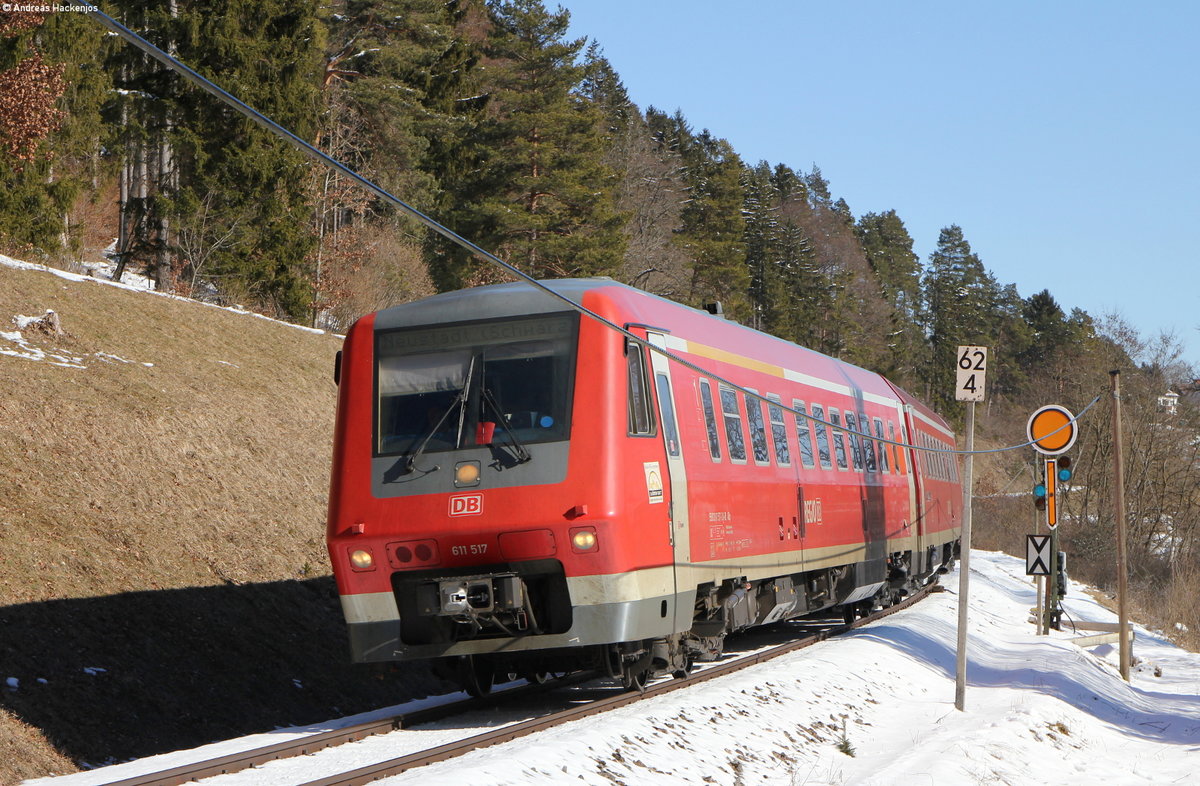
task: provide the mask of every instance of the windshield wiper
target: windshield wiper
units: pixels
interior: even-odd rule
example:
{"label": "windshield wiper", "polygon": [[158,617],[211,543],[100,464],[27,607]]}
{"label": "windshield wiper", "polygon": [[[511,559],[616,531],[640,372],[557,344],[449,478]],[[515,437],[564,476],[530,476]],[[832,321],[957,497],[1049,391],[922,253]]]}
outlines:
{"label": "windshield wiper", "polygon": [[484,388],[481,395],[484,403],[492,412],[496,419],[505,431],[516,455],[517,463],[524,463],[531,460],[531,455],[517,437],[497,403],[490,389]]}
{"label": "windshield wiper", "polygon": [[[455,448],[458,445],[466,413],[468,400],[476,361],[476,357],[472,356],[463,386],[453,401],[436,423],[424,437],[415,451],[410,454],[405,464],[404,474],[408,474],[414,471],[417,458],[423,453],[431,439],[440,429],[450,415],[456,408],[460,411],[458,427],[455,440]],[[435,465],[428,473],[440,470],[440,465]]]}

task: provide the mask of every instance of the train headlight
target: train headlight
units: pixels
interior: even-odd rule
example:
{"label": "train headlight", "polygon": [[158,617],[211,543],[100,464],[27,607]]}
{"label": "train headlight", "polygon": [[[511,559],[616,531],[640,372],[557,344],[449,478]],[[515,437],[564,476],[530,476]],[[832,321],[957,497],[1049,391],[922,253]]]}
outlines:
{"label": "train headlight", "polygon": [[457,464],[455,470],[454,483],[456,487],[468,487],[478,485],[480,481],[481,469],[480,462],[476,461],[468,461]]}
{"label": "train headlight", "polygon": [[571,537],[572,549],[577,552],[591,552],[598,550],[598,541],[595,529],[591,527],[571,529]]}
{"label": "train headlight", "polygon": [[359,571],[374,570],[374,558],[370,551],[363,549],[356,549],[350,553],[350,560],[352,568]]}

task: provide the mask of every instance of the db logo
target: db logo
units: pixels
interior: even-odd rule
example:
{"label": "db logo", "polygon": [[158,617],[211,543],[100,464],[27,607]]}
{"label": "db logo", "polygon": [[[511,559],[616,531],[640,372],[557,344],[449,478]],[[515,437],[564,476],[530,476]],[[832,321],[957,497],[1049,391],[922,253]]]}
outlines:
{"label": "db logo", "polygon": [[483,494],[463,494],[449,497],[449,516],[453,517],[458,516],[479,515],[482,513],[483,501]]}

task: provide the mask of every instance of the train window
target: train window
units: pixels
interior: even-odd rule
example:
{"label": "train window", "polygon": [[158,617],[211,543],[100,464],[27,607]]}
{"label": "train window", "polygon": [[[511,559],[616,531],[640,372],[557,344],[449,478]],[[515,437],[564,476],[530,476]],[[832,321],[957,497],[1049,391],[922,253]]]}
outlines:
{"label": "train window", "polygon": [[[894,444],[891,446],[893,454],[893,465],[897,474],[907,474],[906,464],[904,460],[905,453],[903,449]],[[889,439],[894,442],[903,440],[897,440],[895,426],[891,421],[888,421],[888,429]]]}
{"label": "train window", "polygon": [[680,455],[679,439],[670,385],[666,374],[656,374],[656,387],[667,450],[670,456],[676,457]]}
{"label": "train window", "polygon": [[821,466],[825,469],[832,469],[832,467],[828,429],[825,422],[825,414],[821,405],[812,404],[812,414],[817,420],[813,422],[817,438],[818,454]]}
{"label": "train window", "polygon": [[[802,464],[806,468],[812,468],[814,464],[814,458],[811,434],[810,421],[801,414],[796,414],[795,418],[798,442]],[[793,408],[799,413],[807,414],[806,404],[798,400],[793,400]]]}
{"label": "train window", "polygon": [[419,450],[430,453],[475,446],[478,422],[495,422],[498,442],[503,434],[524,444],[564,440],[568,438],[578,315],[564,314],[382,331],[376,337],[376,455],[401,455]]}
{"label": "train window", "polygon": [[769,453],[762,409],[762,402],[748,393],[743,393],[755,462],[761,465],[769,464]]}
{"label": "train window", "polygon": [[720,387],[720,395],[727,442],[731,461],[736,462],[746,462],[746,450],[741,418],[738,408],[736,393],[731,389]]}
{"label": "train window", "polygon": [[[864,459],[867,471],[871,473],[878,473],[880,470],[877,455],[875,441],[868,436],[863,437],[864,453]],[[862,424],[864,433],[869,435],[870,431],[869,423],[866,418],[861,418],[860,423]]]}
{"label": "train window", "polygon": [[854,470],[862,473],[864,466],[863,451],[857,431],[858,429],[855,413],[847,411],[845,414],[846,425],[850,430],[846,433],[850,443],[852,460]]}
{"label": "train window", "polygon": [[710,382],[706,379],[700,379],[700,388],[702,407],[706,425],[710,457],[715,461],[721,461],[721,452]]}
{"label": "train window", "polygon": [[876,473],[879,471],[876,455],[875,442],[871,438],[871,424],[869,419],[865,414],[860,411],[859,416],[859,422],[863,436],[864,459],[867,472]]}
{"label": "train window", "polygon": [[791,462],[787,433],[780,397],[772,394],[767,396],[772,403],[768,405],[768,410],[771,427],[772,440],[775,450],[776,461],[781,466],[790,466]]}
{"label": "train window", "polygon": [[640,345],[631,341],[627,341],[626,351],[627,361],[628,423],[628,434],[639,436],[649,436],[655,434],[655,426],[652,413],[646,376],[644,351]]}
{"label": "train window", "polygon": [[846,453],[843,438],[843,433],[840,429],[841,425],[840,412],[834,408],[830,408],[829,413],[829,422],[839,429],[832,429],[832,436],[838,468],[842,470],[848,469]]}
{"label": "train window", "polygon": [[886,473],[890,472],[888,454],[889,446],[882,441],[885,439],[883,424],[882,419],[877,418],[873,419],[875,436],[881,441],[878,444],[879,458],[882,472]]}

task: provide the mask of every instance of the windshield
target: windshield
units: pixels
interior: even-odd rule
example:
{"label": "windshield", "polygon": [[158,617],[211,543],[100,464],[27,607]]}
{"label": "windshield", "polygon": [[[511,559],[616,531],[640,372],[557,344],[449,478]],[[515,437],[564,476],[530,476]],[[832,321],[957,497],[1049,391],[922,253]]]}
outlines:
{"label": "windshield", "polygon": [[494,441],[506,443],[508,433],[524,444],[565,440],[569,435],[570,404],[573,385],[575,336],[579,317],[575,313],[392,331],[377,336],[377,455],[411,454],[427,439],[423,452],[447,451],[489,442],[479,424],[495,423]]}

